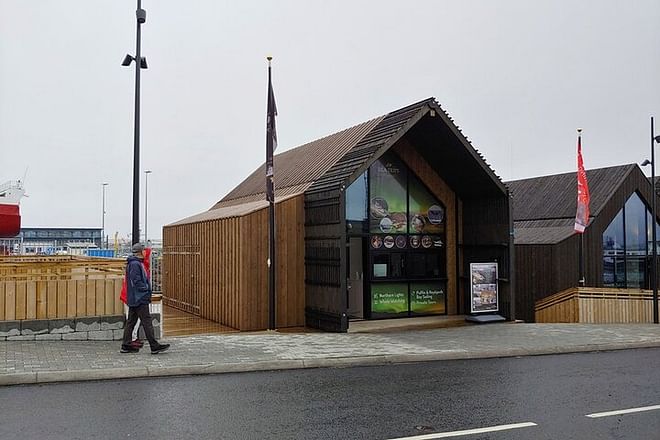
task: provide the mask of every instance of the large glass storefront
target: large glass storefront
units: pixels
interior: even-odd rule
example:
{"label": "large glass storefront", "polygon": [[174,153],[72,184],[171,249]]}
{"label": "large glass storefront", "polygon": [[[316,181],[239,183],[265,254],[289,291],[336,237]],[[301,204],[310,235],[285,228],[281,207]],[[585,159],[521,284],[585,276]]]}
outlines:
{"label": "large glass storefront", "polygon": [[375,162],[364,175],[359,178],[346,190],[346,207],[349,241],[349,290],[348,294],[349,314],[355,317],[382,318],[446,313],[446,291],[447,281],[445,207],[394,153],[388,153]]}
{"label": "large glass storefront", "polygon": [[[651,212],[636,192],[629,197],[629,198],[603,234],[603,284],[607,287],[634,288],[649,288],[652,247],[652,229],[653,222]],[[660,226],[656,221],[656,234],[660,239]]]}

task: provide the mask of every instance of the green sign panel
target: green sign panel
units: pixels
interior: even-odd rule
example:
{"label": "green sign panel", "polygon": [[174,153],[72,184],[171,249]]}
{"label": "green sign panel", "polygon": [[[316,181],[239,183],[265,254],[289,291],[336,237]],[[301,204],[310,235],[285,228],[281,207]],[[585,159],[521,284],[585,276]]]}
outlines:
{"label": "green sign panel", "polygon": [[373,283],[371,286],[371,296],[372,302],[371,307],[372,313],[382,313],[391,314],[408,313],[408,283]]}
{"label": "green sign panel", "polygon": [[410,300],[411,312],[419,314],[441,314],[445,313],[445,296],[446,296],[444,283],[434,282],[420,282],[418,283],[410,283]]}

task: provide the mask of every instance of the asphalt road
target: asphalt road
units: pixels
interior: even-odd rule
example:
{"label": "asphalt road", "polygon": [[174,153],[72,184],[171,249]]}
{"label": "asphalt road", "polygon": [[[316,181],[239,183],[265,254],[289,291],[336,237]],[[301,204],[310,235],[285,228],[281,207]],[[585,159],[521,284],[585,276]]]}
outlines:
{"label": "asphalt road", "polygon": [[[305,370],[189,377],[6,387],[0,389],[0,439],[238,439],[363,439],[386,440],[414,437],[421,439],[444,438],[433,434],[509,425],[507,431],[471,433],[450,438],[469,439],[635,439],[660,439],[660,348],[595,353],[482,360],[454,361],[374,367]],[[590,414],[641,407],[646,410],[627,414],[588,418]]]}

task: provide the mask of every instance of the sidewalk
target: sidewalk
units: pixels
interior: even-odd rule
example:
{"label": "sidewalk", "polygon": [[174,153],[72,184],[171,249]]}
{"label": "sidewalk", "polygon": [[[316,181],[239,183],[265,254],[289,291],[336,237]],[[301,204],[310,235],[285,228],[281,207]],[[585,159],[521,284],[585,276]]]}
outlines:
{"label": "sidewalk", "polygon": [[180,337],[165,339],[173,345],[169,351],[158,355],[151,355],[147,346],[138,354],[119,354],[119,342],[20,341],[0,342],[0,385],[202,374],[325,367],[342,367],[439,360],[484,358],[549,354],[650,347],[660,347],[660,326],[645,324],[612,325],[552,324],[524,324],[501,323],[426,330],[413,330],[382,333],[352,333],[344,334],[316,333],[296,334],[288,333],[228,334],[224,335]]}

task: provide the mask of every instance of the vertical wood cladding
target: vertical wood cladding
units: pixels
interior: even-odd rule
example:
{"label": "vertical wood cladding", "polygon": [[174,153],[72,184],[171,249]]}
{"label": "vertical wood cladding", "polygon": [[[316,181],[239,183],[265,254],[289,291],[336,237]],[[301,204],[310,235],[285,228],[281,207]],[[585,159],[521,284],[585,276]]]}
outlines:
{"label": "vertical wood cladding", "polygon": [[305,193],[305,295],[306,321],[307,325],[323,328],[328,330],[345,331],[342,324],[344,320],[346,311],[345,302],[345,270],[342,266],[345,262],[345,246],[344,225],[342,211],[343,204],[341,200],[344,192],[337,190]]}
{"label": "vertical wood cladding", "polygon": [[[163,293],[166,304],[243,331],[265,329],[268,322],[268,209],[264,208],[240,217],[232,217],[166,227],[163,232],[164,244],[164,258]],[[304,253],[303,202],[302,195],[276,203],[276,324],[279,328],[304,325],[304,272],[303,265]]]}
{"label": "vertical wood cladding", "polygon": [[464,305],[466,312],[470,312],[470,263],[494,261],[498,263],[499,291],[499,313],[503,316],[510,318],[510,300],[511,296],[510,287],[511,271],[509,267],[509,198],[503,194],[498,197],[462,200],[462,234],[463,242],[461,247],[463,258],[464,272],[460,275],[464,283],[466,301]]}
{"label": "vertical wood cladding", "polygon": [[[529,322],[534,322],[534,306],[535,302],[569,288],[579,286],[579,260],[580,234],[576,234],[556,244],[516,245],[516,299],[517,317]],[[639,168],[635,167],[616,188],[599,212],[591,212],[594,217],[584,234],[585,285],[591,287],[603,287],[603,261],[602,236],[604,232],[632,194],[636,191],[650,208],[652,193],[651,185]]]}

